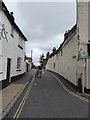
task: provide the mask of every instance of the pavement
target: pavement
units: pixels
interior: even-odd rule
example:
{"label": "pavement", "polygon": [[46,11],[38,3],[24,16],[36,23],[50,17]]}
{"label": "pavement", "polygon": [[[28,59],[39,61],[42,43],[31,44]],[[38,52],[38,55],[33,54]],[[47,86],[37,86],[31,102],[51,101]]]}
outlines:
{"label": "pavement", "polygon": [[25,89],[29,82],[31,80],[35,73],[35,70],[30,70],[30,71],[23,76],[23,77],[12,83],[8,86],[2,90],[0,92],[0,119],[1,119],[7,114],[14,104],[23,91]]}

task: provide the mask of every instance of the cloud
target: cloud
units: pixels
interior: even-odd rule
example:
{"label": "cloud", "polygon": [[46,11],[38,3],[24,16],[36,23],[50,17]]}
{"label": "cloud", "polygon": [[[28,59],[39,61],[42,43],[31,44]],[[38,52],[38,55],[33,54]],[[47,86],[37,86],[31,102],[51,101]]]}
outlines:
{"label": "cloud", "polygon": [[27,2],[25,3],[21,2],[23,3],[18,3],[17,9],[18,9],[19,14],[23,20],[22,27],[24,22],[24,24],[26,24],[24,27],[25,30],[25,26],[26,26],[26,31],[27,29],[26,34],[29,30],[30,37],[31,39],[35,39],[37,38],[41,39],[46,37],[51,36],[55,34],[58,34],[62,32],[63,33],[66,29],[71,27],[75,22],[75,4],[73,3],[29,3]]}
{"label": "cloud", "polygon": [[37,2],[16,2],[14,7],[14,3],[8,3],[9,8],[12,8],[13,11],[14,9],[16,22],[18,24],[25,35],[27,37],[28,41],[26,44],[26,52],[29,56],[30,54],[30,50],[33,50],[33,59],[35,63],[38,63],[39,56],[43,53],[46,54],[47,51],[49,51],[51,52],[53,47],[57,47],[57,49],[62,42],[63,40],[63,35],[66,30],[71,28],[76,22],[76,9],[75,0],[72,0],[73,2]]}

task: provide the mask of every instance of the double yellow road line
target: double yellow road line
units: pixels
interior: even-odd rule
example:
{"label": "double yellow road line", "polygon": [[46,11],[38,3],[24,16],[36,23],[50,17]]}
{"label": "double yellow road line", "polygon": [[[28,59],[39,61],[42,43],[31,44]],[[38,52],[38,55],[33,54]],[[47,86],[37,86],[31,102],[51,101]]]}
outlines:
{"label": "double yellow road line", "polygon": [[[32,79],[32,80],[23,98],[15,114],[13,118],[14,120],[18,118],[19,118],[20,115],[24,106],[28,96],[32,88],[35,78],[35,75]],[[65,91],[74,96],[88,103],[90,103],[90,101],[87,99],[76,94],[72,92],[60,81],[58,77],[57,77],[52,73],[48,72],[55,78],[56,78],[56,79],[61,85]]]}
{"label": "double yellow road line", "polygon": [[18,118],[19,118],[20,115],[24,106],[28,96],[32,88],[34,80],[35,80],[35,75],[32,79],[32,80],[23,98],[14,116],[13,117],[14,120]]}

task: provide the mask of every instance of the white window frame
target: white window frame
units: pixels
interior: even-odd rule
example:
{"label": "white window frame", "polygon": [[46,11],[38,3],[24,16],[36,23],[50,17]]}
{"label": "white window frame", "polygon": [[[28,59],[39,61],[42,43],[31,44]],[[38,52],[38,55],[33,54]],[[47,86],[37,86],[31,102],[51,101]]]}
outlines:
{"label": "white window frame", "polygon": [[17,57],[17,70],[21,70],[21,66],[22,60],[21,62],[22,58],[21,57]]}

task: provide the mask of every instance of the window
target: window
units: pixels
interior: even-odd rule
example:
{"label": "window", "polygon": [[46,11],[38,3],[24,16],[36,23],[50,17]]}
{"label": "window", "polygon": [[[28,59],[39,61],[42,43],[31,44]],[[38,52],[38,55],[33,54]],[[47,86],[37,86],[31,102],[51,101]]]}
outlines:
{"label": "window", "polygon": [[14,29],[12,25],[11,26],[11,36],[14,37]]}
{"label": "window", "polygon": [[87,46],[87,50],[89,57],[90,55],[90,44],[88,44]]}
{"label": "window", "polygon": [[19,56],[17,59],[17,69],[19,69],[20,71],[21,67],[21,58]]}
{"label": "window", "polygon": [[18,47],[22,49],[23,49],[23,43],[24,41],[21,36],[19,36],[19,40]]}
{"label": "window", "polygon": [[53,64],[54,66],[54,70],[55,68],[55,63]]}

